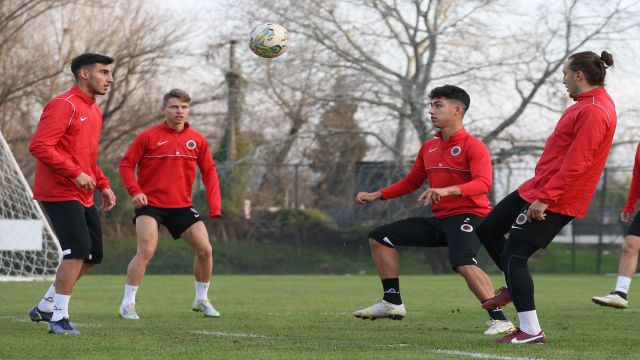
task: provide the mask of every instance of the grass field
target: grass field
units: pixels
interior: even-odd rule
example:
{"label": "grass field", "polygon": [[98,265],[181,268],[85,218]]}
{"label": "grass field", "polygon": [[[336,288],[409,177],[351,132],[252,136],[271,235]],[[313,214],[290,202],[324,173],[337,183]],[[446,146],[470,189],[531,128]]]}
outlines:
{"label": "grass field", "polygon": [[[590,275],[535,275],[539,317],[550,342],[544,345],[527,345],[493,344],[490,337],[483,335],[487,315],[468,291],[462,279],[452,275],[428,276],[405,276],[401,278],[401,288],[408,315],[403,321],[355,319],[350,311],[370,305],[381,295],[379,280],[372,276],[220,276],[215,279],[210,296],[223,317],[211,320],[189,310],[193,295],[193,279],[189,276],[146,276],[138,294],[139,322],[118,319],[117,309],[121,299],[124,276],[86,276],[76,288],[70,305],[72,320],[82,332],[80,338],[48,334],[46,324],[29,322],[27,313],[48,287],[46,282],[0,282],[0,359],[188,359],[545,359],[640,359],[640,301],[626,310],[602,308],[590,303],[590,296],[605,294],[614,284],[614,277]],[[515,318],[514,306],[510,305],[504,310],[509,318]],[[493,283],[500,284],[496,276]]]}

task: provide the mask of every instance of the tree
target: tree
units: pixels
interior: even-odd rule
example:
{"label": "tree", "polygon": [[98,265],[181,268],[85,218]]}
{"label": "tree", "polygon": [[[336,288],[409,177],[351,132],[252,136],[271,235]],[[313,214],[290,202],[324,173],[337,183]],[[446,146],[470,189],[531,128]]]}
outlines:
{"label": "tree", "polygon": [[[617,43],[622,43],[640,23],[637,19],[639,9],[637,4],[623,5],[622,0],[606,3],[588,0],[573,0],[562,2],[561,6],[553,5],[540,6],[537,18],[533,23],[532,28],[514,36],[514,41],[525,46],[516,48],[511,65],[494,76],[509,76],[515,95],[507,95],[510,100],[507,104],[510,112],[500,119],[495,119],[491,129],[481,139],[495,150],[493,155],[495,163],[502,163],[517,155],[524,155],[540,152],[548,130],[543,131],[543,138],[533,138],[528,134],[518,131],[516,125],[520,119],[524,118],[528,109],[532,113],[538,110],[539,117],[556,120],[567,105],[568,100],[562,88],[558,86],[561,75],[560,70],[565,60],[573,53],[598,46],[609,49]],[[598,8],[598,13],[593,13],[594,8]],[[594,51],[599,54],[599,50],[595,47]],[[542,91],[547,87],[547,92]]]}
{"label": "tree", "polygon": [[[408,126],[412,126],[419,141],[425,141],[430,135],[433,126],[426,119],[426,91],[435,80],[439,83],[459,81],[475,70],[494,65],[482,48],[476,44],[490,42],[483,19],[486,14],[497,9],[494,1],[388,1],[372,0],[332,1],[308,0],[296,4],[297,13],[287,18],[307,40],[315,42],[338,58],[338,62],[325,64],[327,68],[339,68],[350,72],[360,85],[359,90],[349,95],[355,100],[370,105],[385,115],[393,117],[397,123],[395,135],[391,141],[380,136],[375,137],[390,151],[395,162],[401,165],[405,155],[405,149],[409,133]],[[285,16],[293,4],[278,2],[279,7],[274,5],[274,13]]]}
{"label": "tree", "polygon": [[[103,114],[103,133],[100,145],[101,159],[119,159],[131,139],[142,129],[160,120],[161,95],[169,89],[165,88],[167,80],[186,77],[189,73],[176,64],[185,61],[185,56],[179,55],[187,44],[188,36],[186,30],[180,27],[180,19],[167,20],[160,11],[151,11],[148,4],[140,0],[107,2],[100,0],[32,1],[4,1],[0,3],[0,52],[3,77],[0,87],[0,130],[5,133],[19,159],[30,159],[26,150],[42,107],[54,96],[70,87],[72,78],[69,69],[69,61],[82,52],[97,52],[114,57],[114,84],[106,96],[98,98]],[[195,98],[193,104],[202,104],[220,97],[216,93]]]}
{"label": "tree", "polygon": [[[320,178],[317,182],[314,193],[318,196],[315,205],[320,208],[327,209],[345,203],[345,199],[351,199],[353,195],[356,174],[355,167],[356,163],[362,160],[366,154],[368,146],[361,130],[355,119],[358,104],[351,101],[344,97],[338,96],[336,101],[322,114],[318,128],[315,135],[316,147],[308,155],[315,170],[320,173]],[[346,90],[343,83],[338,78],[333,87],[333,92],[338,95],[345,94]]]}
{"label": "tree", "polygon": [[[427,139],[433,130],[426,113],[426,95],[429,88],[447,83],[459,84],[473,92],[474,103],[493,103],[500,111],[481,111],[482,125],[476,133],[494,150],[497,163],[538,151],[550,126],[566,104],[557,101],[564,98],[548,84],[559,79],[559,68],[570,53],[590,47],[622,43],[638,25],[638,4],[620,1],[605,3],[589,0],[570,0],[558,3],[546,3],[538,8],[518,16],[515,4],[488,0],[465,1],[447,0],[361,0],[339,1],[304,0],[294,2],[272,1],[267,8],[295,29],[299,43],[312,42],[320,47],[316,58],[308,58],[309,65],[314,64],[324,71],[342,69],[361,86],[349,96],[361,103],[361,109],[372,114],[369,119],[388,124],[390,117],[397,125],[385,136],[369,129],[383,126],[369,120],[362,128],[388,151],[396,163],[400,164],[407,154],[407,141],[421,142]],[[539,132],[522,131],[513,126],[520,119],[536,118],[551,119],[543,122],[535,119]],[[331,101],[333,94],[319,95],[315,98]],[[326,62],[328,54],[334,55],[336,61]],[[495,18],[505,18],[505,22],[488,22]],[[471,114],[469,124],[475,120]]]}

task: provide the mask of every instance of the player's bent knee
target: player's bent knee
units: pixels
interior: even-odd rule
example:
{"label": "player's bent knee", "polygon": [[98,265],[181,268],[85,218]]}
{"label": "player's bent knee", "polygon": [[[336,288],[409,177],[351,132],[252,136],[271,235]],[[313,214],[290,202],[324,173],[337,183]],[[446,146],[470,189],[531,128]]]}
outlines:
{"label": "player's bent knee", "polygon": [[155,248],[142,248],[137,250],[137,256],[146,262],[149,262],[153,257],[155,253]]}
{"label": "player's bent knee", "polygon": [[635,240],[637,241],[626,239],[622,247],[622,252],[625,254],[634,254],[638,253],[639,250],[640,252],[640,241]]}
{"label": "player's bent knee", "polygon": [[205,258],[213,257],[212,256],[213,250],[210,244],[207,245],[209,246],[198,247],[200,248],[195,249],[195,251],[198,257]]}

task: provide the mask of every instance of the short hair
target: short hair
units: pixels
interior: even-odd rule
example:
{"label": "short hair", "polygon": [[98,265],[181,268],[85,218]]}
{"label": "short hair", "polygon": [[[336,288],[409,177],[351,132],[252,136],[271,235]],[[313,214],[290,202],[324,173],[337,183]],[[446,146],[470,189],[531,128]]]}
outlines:
{"label": "short hair", "polygon": [[185,102],[189,103],[191,102],[191,98],[187,92],[181,89],[180,89],[174,88],[176,89],[172,89],[167,93],[163,96],[163,107],[167,105],[168,100],[172,98],[177,98]]}
{"label": "short hair", "polygon": [[428,96],[430,100],[441,98],[452,100],[456,100],[462,103],[464,108],[465,113],[469,109],[470,103],[470,97],[468,93],[463,89],[459,87],[452,85],[446,85],[434,88],[431,90]]}
{"label": "short hair", "polygon": [[613,66],[613,56],[606,51],[602,51],[600,56],[593,52],[589,51],[584,51],[573,54],[569,56],[570,61],[569,68],[573,71],[582,71],[590,85],[599,86],[603,86],[606,75],[606,69]]}
{"label": "short hair", "polygon": [[99,54],[89,53],[84,53],[74,58],[71,63],[71,71],[77,81],[80,69],[84,67],[93,65],[97,63],[108,65],[113,63],[114,59],[108,56]]}

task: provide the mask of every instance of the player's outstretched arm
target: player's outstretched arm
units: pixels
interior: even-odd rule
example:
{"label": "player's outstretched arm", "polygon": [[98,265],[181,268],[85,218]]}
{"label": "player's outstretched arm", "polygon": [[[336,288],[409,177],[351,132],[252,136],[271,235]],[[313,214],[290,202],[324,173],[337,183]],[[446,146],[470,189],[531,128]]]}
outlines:
{"label": "player's outstretched arm", "polygon": [[358,192],[356,196],[356,201],[360,204],[364,205],[364,204],[378,200],[382,198],[382,193],[381,191],[377,191],[372,193],[364,192]]}

